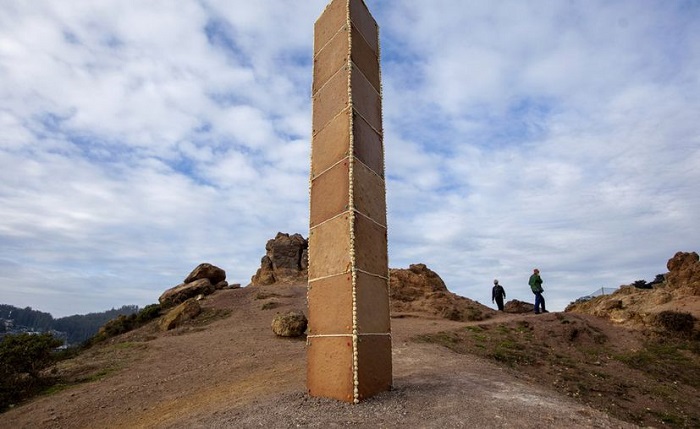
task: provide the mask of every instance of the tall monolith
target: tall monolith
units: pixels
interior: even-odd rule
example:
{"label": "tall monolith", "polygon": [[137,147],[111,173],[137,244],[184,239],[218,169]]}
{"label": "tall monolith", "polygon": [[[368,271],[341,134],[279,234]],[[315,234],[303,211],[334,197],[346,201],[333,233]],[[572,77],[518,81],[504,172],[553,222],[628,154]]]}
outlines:
{"label": "tall monolith", "polygon": [[378,27],[363,0],[331,0],[315,24],[312,99],[312,139],[311,146],[308,310],[309,320],[307,343],[307,389],[312,396],[326,397],[354,403],[391,388],[392,372],[387,243],[387,229]]}

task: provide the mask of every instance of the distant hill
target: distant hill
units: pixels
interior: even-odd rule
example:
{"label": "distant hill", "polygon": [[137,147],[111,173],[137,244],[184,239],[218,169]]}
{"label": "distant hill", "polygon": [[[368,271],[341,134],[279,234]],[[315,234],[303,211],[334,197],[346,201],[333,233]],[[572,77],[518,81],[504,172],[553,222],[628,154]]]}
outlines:
{"label": "distant hill", "polygon": [[139,307],[135,305],[128,305],[98,313],[91,313],[83,315],[73,315],[55,319],[50,313],[35,310],[30,307],[20,308],[5,304],[0,304],[0,337],[9,334],[27,332],[54,332],[57,337],[64,339],[69,346],[79,344],[90,338],[98,332],[99,328],[107,322],[121,315],[129,315],[139,311]]}

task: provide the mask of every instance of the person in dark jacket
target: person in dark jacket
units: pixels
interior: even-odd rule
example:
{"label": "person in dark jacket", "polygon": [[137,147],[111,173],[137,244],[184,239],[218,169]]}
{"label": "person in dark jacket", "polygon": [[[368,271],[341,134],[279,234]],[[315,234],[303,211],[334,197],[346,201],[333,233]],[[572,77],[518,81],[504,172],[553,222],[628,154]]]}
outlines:
{"label": "person in dark jacket", "polygon": [[535,268],[532,275],[530,276],[529,283],[532,291],[535,296],[534,310],[535,314],[546,313],[548,312],[545,307],[545,300],[542,294],[543,290],[542,285],[543,281],[541,277],[537,268]]}
{"label": "person in dark jacket", "polygon": [[497,279],[494,279],[494,285],[492,289],[492,304],[495,300],[499,311],[504,311],[504,299],[506,295],[504,288],[500,285]]}

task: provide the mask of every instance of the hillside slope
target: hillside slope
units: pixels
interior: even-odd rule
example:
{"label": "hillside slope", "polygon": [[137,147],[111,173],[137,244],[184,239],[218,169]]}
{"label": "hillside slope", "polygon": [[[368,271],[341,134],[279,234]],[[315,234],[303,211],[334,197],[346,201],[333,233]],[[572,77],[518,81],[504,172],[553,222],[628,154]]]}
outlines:
{"label": "hillside slope", "polygon": [[[269,326],[275,312],[305,308],[305,285],[255,286],[217,292],[203,300],[204,314],[190,324],[166,333],[158,332],[155,323],[111,340],[61,364],[60,373],[85,382],[22,405],[0,415],[0,428],[179,428],[376,426],[389,427],[527,427],[608,428],[634,427],[563,395],[547,386],[538,386],[532,379],[473,355],[456,353],[438,345],[410,340],[416,336],[458,329],[481,322],[459,322],[417,315],[392,320],[394,369],[394,389],[358,405],[308,397],[305,392],[305,341],[275,338]],[[534,315],[498,315],[487,323],[507,320],[536,320]],[[271,301],[278,305],[275,310],[262,310]]]}

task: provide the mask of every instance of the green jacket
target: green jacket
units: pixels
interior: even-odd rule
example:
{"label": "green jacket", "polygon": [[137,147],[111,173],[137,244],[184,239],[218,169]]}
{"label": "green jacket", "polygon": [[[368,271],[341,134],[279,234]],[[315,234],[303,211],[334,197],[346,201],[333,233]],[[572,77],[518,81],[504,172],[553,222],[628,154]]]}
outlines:
{"label": "green jacket", "polygon": [[533,293],[539,293],[543,292],[542,284],[543,282],[539,274],[534,274],[530,276],[529,283]]}

